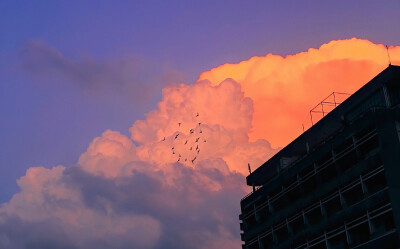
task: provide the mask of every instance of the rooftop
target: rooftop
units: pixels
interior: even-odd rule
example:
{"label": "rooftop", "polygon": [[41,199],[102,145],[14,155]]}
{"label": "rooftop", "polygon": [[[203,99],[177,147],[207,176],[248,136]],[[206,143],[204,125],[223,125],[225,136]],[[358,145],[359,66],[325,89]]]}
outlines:
{"label": "rooftop", "polygon": [[315,124],[309,129],[303,133],[271,158],[264,163],[246,178],[248,186],[260,186],[276,176],[282,171],[287,169],[297,161],[303,157],[308,153],[341,130],[345,125],[354,122],[366,112],[373,109],[385,107],[386,108],[391,107],[390,99],[387,93],[386,87],[390,87],[395,84],[399,84],[400,80],[400,66],[389,65],[389,66],[357,91]]}

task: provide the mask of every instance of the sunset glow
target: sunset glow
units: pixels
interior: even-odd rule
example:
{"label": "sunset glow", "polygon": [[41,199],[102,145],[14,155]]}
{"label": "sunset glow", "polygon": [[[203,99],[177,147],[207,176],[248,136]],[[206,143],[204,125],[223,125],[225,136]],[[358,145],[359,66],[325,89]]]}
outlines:
{"label": "sunset glow", "polygon": [[0,142],[0,248],[11,249],[51,248],[96,249],[240,249],[242,244],[239,220],[240,200],[252,191],[252,187],[246,185],[246,177],[303,132],[311,127],[310,110],[333,92],[353,93],[392,63],[400,65],[400,34],[398,30],[400,1],[385,5],[372,1],[351,2],[289,1],[284,4],[267,1],[98,1],[41,1],[0,1],[0,8]]}
{"label": "sunset glow", "polygon": [[[130,138],[116,131],[107,130],[99,137],[93,139],[88,148],[79,158],[77,166],[70,167],[58,166],[48,169],[41,167],[30,168],[24,176],[17,181],[22,190],[1,208],[1,222],[6,225],[11,217],[17,217],[21,222],[38,223],[57,218],[57,226],[62,226],[62,231],[83,245],[86,238],[102,237],[111,242],[120,237],[141,248],[152,248],[163,234],[201,239],[212,241],[211,245],[207,243],[202,248],[231,248],[240,243],[233,230],[226,230],[233,221],[223,215],[227,204],[224,199],[214,200],[218,195],[235,196],[234,203],[248,191],[243,178],[248,173],[247,162],[256,168],[276,152],[273,148],[283,146],[301,133],[301,124],[311,125],[307,121],[309,109],[316,103],[334,90],[352,93],[388,65],[384,47],[365,40],[353,39],[328,42],[319,48],[284,57],[269,54],[263,57],[257,57],[235,64],[225,64],[201,74],[197,83],[189,85],[181,83],[164,87],[162,99],[157,108],[146,114],[146,119],[136,121],[130,129]],[[203,209],[211,200],[216,201],[213,213],[206,218],[216,226],[213,235],[208,234],[211,224],[184,232],[180,226],[166,232],[169,217],[176,216],[183,220],[187,209],[193,215],[199,215],[196,219],[203,219]],[[400,47],[390,47],[390,53],[394,62],[400,62]]]}
{"label": "sunset glow", "polygon": [[[388,66],[389,62],[386,47],[381,44],[375,44],[367,40],[354,39],[332,41],[323,45],[317,49],[311,48],[307,51],[285,57],[271,54],[261,57],[256,57],[234,64],[225,64],[200,74],[199,81],[207,79],[214,85],[218,85],[224,78],[231,78],[240,84],[245,96],[253,99],[254,111],[252,122],[252,129],[249,136],[252,141],[262,138],[268,140],[273,147],[282,147],[302,133],[302,123],[308,129],[311,125],[309,111],[324,98],[334,91],[352,94],[363,85]],[[389,53],[393,64],[400,64],[400,46],[390,46]]]}

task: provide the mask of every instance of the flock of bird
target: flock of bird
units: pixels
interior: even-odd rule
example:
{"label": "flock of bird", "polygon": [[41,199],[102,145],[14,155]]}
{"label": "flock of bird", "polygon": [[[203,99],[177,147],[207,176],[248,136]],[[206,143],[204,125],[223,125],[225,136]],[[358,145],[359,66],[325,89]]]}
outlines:
{"label": "flock of bird", "polygon": [[[181,140],[179,137],[181,133],[177,133],[173,138],[173,144],[171,150],[173,155],[177,155],[177,162],[181,162],[181,160],[185,162],[190,161],[191,161],[193,165],[195,161],[196,160],[198,155],[200,152],[200,146],[199,146],[201,142],[205,143],[208,141],[203,137],[203,132],[201,128],[201,122],[197,122],[196,127],[193,128],[189,130],[189,137],[186,139]],[[182,147],[178,145],[183,145],[186,151],[185,153],[181,151],[174,147]],[[187,156],[186,155],[184,159],[183,158],[182,154],[186,154],[189,150],[191,155]],[[199,113],[196,113],[195,117],[199,120]],[[183,123],[179,122],[177,127],[181,127],[182,124]],[[162,140],[162,142],[166,140],[165,136]]]}

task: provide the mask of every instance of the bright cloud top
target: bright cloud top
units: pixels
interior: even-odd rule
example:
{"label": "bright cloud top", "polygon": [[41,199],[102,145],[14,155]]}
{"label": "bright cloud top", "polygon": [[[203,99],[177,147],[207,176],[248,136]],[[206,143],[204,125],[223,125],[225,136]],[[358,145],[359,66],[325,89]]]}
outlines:
{"label": "bright cloud top", "polygon": [[[41,167],[32,167],[17,182],[22,190],[0,208],[0,248],[12,248],[197,248],[240,248],[238,217],[240,198],[248,192],[244,177],[247,173],[247,162],[256,167],[275,153],[268,141],[272,141],[274,146],[282,145],[298,133],[302,116],[315,101],[340,86],[345,91],[352,92],[384,68],[385,55],[381,55],[383,47],[363,40],[333,41],[316,49],[284,58],[274,55],[253,58],[238,64],[223,65],[201,75],[200,81],[194,84],[175,84],[164,88],[162,98],[157,108],[146,115],[146,119],[136,121],[130,129],[131,138],[109,129],[93,140],[75,166],[67,167],[61,165],[48,169]],[[400,47],[391,47],[392,58],[400,58]],[[367,57],[360,51],[370,51]]]}
{"label": "bright cloud top", "polygon": [[[307,129],[310,125],[309,111],[324,98],[334,91],[340,92],[353,93],[386,67],[389,63],[386,47],[381,44],[375,44],[367,40],[354,39],[331,41],[317,49],[311,48],[307,51],[284,57],[272,54],[260,57],[254,57],[236,64],[225,64],[200,74],[199,81],[206,79],[214,85],[218,85],[224,78],[231,78],[241,85],[246,97],[252,98],[254,105],[254,114],[252,122],[252,130],[249,135],[252,140],[263,138],[268,140],[275,147],[282,147],[302,133],[302,123]],[[389,53],[393,64],[400,64],[400,47],[389,46]]]}

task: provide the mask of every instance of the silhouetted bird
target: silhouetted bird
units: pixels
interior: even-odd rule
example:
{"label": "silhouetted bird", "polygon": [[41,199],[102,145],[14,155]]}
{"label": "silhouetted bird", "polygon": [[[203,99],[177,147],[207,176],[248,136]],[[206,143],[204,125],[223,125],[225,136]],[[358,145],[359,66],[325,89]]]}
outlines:
{"label": "silhouetted bird", "polygon": [[178,125],[179,126],[182,124],[179,122]]}
{"label": "silhouetted bird", "polygon": [[178,139],[176,138],[180,135],[178,134],[177,134],[174,139]]}
{"label": "silhouetted bird", "polygon": [[206,139],[204,139],[204,142],[206,142]]}
{"label": "silhouetted bird", "polygon": [[186,140],[184,144],[185,146],[187,144],[188,140]]}
{"label": "silhouetted bird", "polygon": [[199,136],[198,139],[197,137],[195,142],[198,142],[200,138]]}
{"label": "silhouetted bird", "polygon": [[195,161],[197,157],[193,157],[195,158],[192,160],[191,160],[193,164],[194,162]]}
{"label": "silhouetted bird", "polygon": [[192,150],[192,148],[191,146],[189,150]]}
{"label": "silhouetted bird", "polygon": [[175,154],[174,150],[172,154]]}
{"label": "silhouetted bird", "polygon": [[170,148],[173,150],[174,150],[174,147]]}
{"label": "silhouetted bird", "polygon": [[199,113],[197,111],[196,117],[200,116],[199,115]]}
{"label": "silhouetted bird", "polygon": [[164,141],[165,141],[165,137],[161,140]]}
{"label": "silhouetted bird", "polygon": [[199,122],[198,124],[200,127],[201,123],[201,122]]}
{"label": "silhouetted bird", "polygon": [[196,150],[198,150],[198,144],[196,147]]}
{"label": "silhouetted bird", "polygon": [[185,158],[185,163],[187,160],[187,158]]}
{"label": "silhouetted bird", "polygon": [[181,161],[180,160],[180,158],[178,158],[177,162]]}
{"label": "silhouetted bird", "polygon": [[201,129],[199,133],[202,133],[202,131]]}
{"label": "silhouetted bird", "polygon": [[194,130],[192,129],[190,129],[190,134],[194,133]]}
{"label": "silhouetted bird", "polygon": [[197,152],[198,155],[200,151],[200,148]]}

